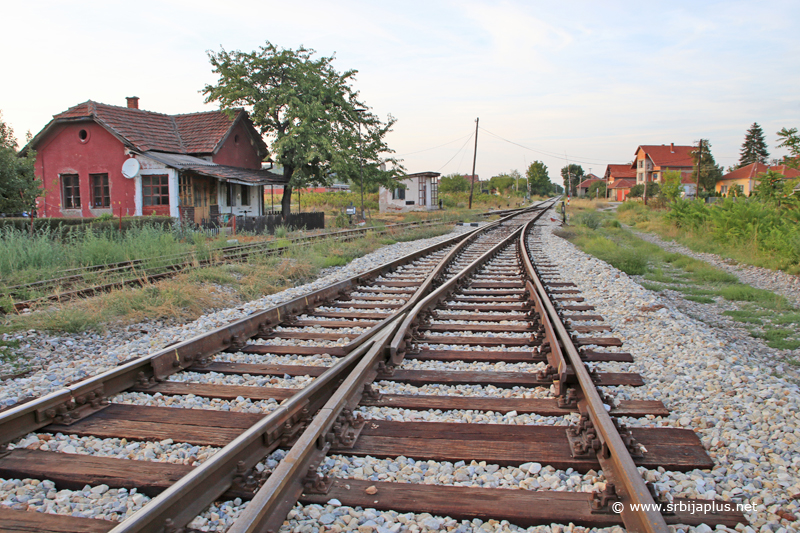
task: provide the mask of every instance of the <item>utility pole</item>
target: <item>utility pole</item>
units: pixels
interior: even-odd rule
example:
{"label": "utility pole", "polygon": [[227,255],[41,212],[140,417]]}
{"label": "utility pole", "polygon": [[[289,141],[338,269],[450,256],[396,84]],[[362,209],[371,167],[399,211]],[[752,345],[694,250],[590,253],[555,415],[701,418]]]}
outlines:
{"label": "utility pole", "polygon": [[643,202],[646,207],[647,204],[647,184],[648,180],[647,169],[647,161],[645,158],[644,163],[644,183]]}
{"label": "utility pole", "polygon": [[700,139],[699,143],[697,161],[697,173],[696,188],[695,199],[699,198],[700,177],[701,167],[701,161],[703,153],[703,139]]}
{"label": "utility pole", "polygon": [[476,120],[476,127],[475,136],[474,151],[472,172],[471,181],[470,193],[469,200],[469,204],[468,208],[471,209],[472,205],[475,176],[476,166],[477,142],[478,138],[478,134],[479,116]]}

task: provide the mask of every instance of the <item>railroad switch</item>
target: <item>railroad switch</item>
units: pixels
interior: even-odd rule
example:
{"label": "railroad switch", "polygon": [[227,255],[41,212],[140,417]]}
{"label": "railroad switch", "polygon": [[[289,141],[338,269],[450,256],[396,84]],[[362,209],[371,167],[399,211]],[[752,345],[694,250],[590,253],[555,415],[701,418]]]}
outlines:
{"label": "railroad switch", "polygon": [[376,368],[378,374],[377,378],[387,378],[393,376],[395,370],[395,366],[386,363],[386,362],[382,360],[377,363],[377,370]]}
{"label": "railroad switch", "polygon": [[630,429],[623,424],[619,423],[616,418],[611,418],[617,430],[631,457],[640,458],[644,456],[644,450],[642,445],[634,438]]}
{"label": "railroad switch", "polygon": [[571,450],[571,454],[573,458],[586,458],[596,456],[597,452],[601,450],[602,444],[598,436],[593,424],[587,415],[581,415],[581,418],[577,425],[568,427],[566,431]]}
{"label": "railroad switch", "polygon": [[237,489],[255,494],[265,481],[270,476],[271,472],[264,470],[259,472],[254,468],[247,468],[244,460],[237,463],[236,473],[232,480],[232,488]]}
{"label": "railroad switch", "polygon": [[611,508],[610,504],[620,501],[620,498],[613,483],[608,482],[602,491],[593,491],[591,503],[591,512],[597,514],[617,514]]}
{"label": "railroad switch", "polygon": [[559,395],[557,399],[557,404],[559,408],[566,409],[573,409],[577,407],[578,401],[578,394],[574,388],[567,387],[565,395]]}
{"label": "railroad switch", "polygon": [[330,490],[334,482],[334,477],[327,475],[323,475],[317,472],[317,465],[310,465],[306,475],[303,479],[303,491],[307,494],[327,494]]}
{"label": "railroad switch", "polygon": [[354,415],[352,411],[344,408],[337,418],[331,430],[326,436],[326,441],[330,443],[332,447],[343,448],[352,448],[355,444],[366,422],[366,420],[360,414]]}
{"label": "railroad switch", "polygon": [[374,402],[376,403],[381,401],[383,394],[377,390],[373,388],[371,383],[365,383],[363,389],[362,398],[362,402],[365,406]]}

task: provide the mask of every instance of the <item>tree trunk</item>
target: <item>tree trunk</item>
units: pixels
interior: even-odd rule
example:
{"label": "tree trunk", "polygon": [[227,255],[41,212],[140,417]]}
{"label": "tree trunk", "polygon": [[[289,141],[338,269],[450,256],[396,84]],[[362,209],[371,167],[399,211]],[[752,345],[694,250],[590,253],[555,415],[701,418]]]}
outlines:
{"label": "tree trunk", "polygon": [[288,225],[289,218],[291,210],[291,201],[292,187],[289,183],[293,173],[293,168],[287,165],[283,169],[284,177],[287,178],[287,183],[284,185],[283,194],[281,202],[282,210],[282,217],[284,221],[284,224]]}
{"label": "tree trunk", "polygon": [[291,200],[292,190],[292,186],[288,184],[285,184],[283,194],[281,202],[282,210],[281,214],[285,224],[288,224],[290,213]]}

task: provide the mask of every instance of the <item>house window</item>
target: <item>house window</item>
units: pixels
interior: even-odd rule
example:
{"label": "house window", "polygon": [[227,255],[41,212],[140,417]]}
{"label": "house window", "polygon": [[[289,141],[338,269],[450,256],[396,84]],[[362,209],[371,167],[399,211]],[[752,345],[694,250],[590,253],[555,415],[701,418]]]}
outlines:
{"label": "house window", "polygon": [[185,175],[181,174],[179,180],[179,199],[180,205],[185,206],[189,206],[196,205],[193,200],[193,193],[192,180],[190,176]]}
{"label": "house window", "polygon": [[142,178],[142,186],[143,206],[169,205],[169,194],[168,175],[144,175]]}
{"label": "house window", "polygon": [[79,176],[76,174],[61,174],[62,185],[63,205],[64,209],[79,209],[81,206],[79,180]]}
{"label": "house window", "polygon": [[241,206],[250,206],[250,186],[240,185],[241,193]]}
{"label": "house window", "polygon": [[234,205],[233,202],[234,195],[233,190],[233,186],[230,182],[226,182],[226,205],[230,207]]}
{"label": "house window", "polygon": [[405,200],[405,189],[403,188],[398,187],[393,190],[393,194],[392,199],[395,200]]}
{"label": "house window", "polygon": [[108,174],[89,174],[90,182],[92,185],[92,207],[97,208],[105,208],[110,207],[110,194]]}
{"label": "house window", "polygon": [[644,160],[639,160],[638,162],[638,166],[639,168],[643,168]]}
{"label": "house window", "polygon": [[727,193],[727,189],[728,189],[727,185],[722,185],[720,190],[721,194],[723,194]]}
{"label": "house window", "polygon": [[436,206],[438,203],[438,182],[436,179],[432,179],[431,182],[431,205]]}

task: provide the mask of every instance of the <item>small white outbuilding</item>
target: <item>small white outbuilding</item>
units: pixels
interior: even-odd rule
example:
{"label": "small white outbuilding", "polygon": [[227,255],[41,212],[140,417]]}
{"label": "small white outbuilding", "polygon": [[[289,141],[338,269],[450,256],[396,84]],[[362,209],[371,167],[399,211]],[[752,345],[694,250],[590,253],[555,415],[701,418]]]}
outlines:
{"label": "small white outbuilding", "polygon": [[433,172],[422,172],[395,178],[398,186],[392,190],[383,187],[379,188],[379,212],[387,212],[422,211],[439,209],[438,188],[438,179],[441,173]]}

